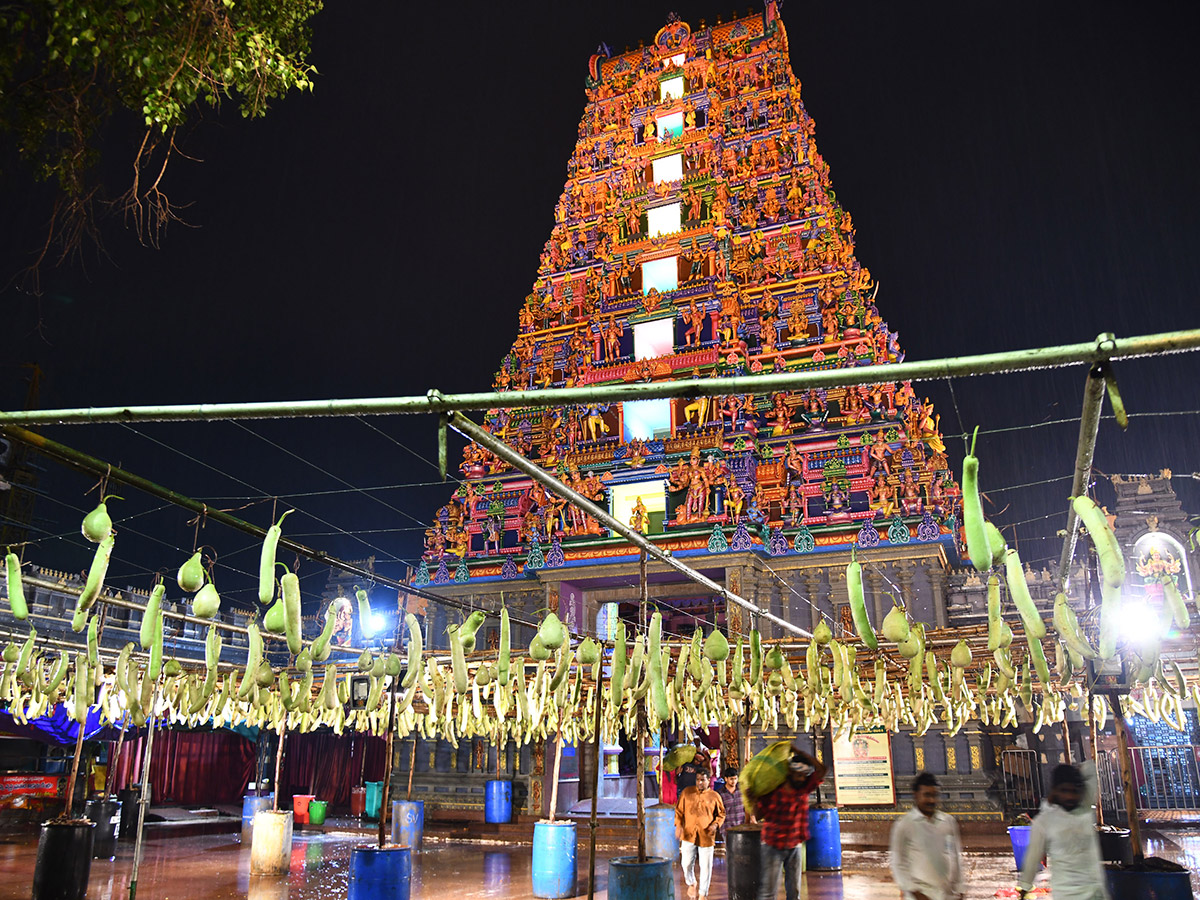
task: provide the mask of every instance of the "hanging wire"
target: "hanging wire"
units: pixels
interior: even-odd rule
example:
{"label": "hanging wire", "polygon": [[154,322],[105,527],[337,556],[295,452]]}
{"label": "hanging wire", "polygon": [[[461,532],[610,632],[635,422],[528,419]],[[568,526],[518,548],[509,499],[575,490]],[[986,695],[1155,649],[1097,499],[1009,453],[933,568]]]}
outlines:
{"label": "hanging wire", "polygon": [[[138,430],[127,424],[123,426],[144,438],[205,468],[244,486],[257,493],[266,493],[246,481],[198,459],[183,451]],[[377,553],[381,561],[403,563],[407,565],[413,565],[411,560],[393,556],[388,552],[323,518],[298,507],[294,507],[297,511],[322,524],[336,530],[338,535],[355,539]]]}
{"label": "hanging wire", "polygon": [[233,420],[232,424],[278,450],[320,472],[329,478],[387,508],[424,527],[425,523],[409,513],[357,487],[348,481],[332,473],[308,459],[258,433],[240,421]]}

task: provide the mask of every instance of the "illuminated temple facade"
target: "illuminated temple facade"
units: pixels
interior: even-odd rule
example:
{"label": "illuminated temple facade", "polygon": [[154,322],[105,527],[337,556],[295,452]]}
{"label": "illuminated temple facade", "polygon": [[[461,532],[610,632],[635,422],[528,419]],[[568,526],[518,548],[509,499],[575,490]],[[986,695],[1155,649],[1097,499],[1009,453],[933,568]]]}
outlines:
{"label": "illuminated temple facade", "polygon": [[[494,379],[497,391],[637,383],[761,373],[873,366],[904,359],[898,337],[881,314],[878,284],[856,255],[852,214],[839,205],[789,58],[787,31],[769,2],[760,14],[697,29],[674,17],[640,50],[590,58],[578,138],[531,289],[516,309],[516,336]],[[880,382],[866,387],[724,397],[488,411],[486,426],[492,433],[729,590],[808,630],[825,616],[837,632],[852,628],[844,576],[853,546],[864,560],[868,610],[877,627],[893,596],[903,597],[915,619],[945,628],[960,501],[933,406],[907,383]],[[460,468],[461,485],[426,531],[426,553],[411,581],[491,610],[556,610],[574,633],[610,635],[618,616],[637,621],[638,551],[482,448],[469,444]],[[744,633],[750,616],[662,566],[650,565],[649,594],[670,632],[689,636],[700,622]],[[978,732],[945,754],[983,794],[984,771],[999,753]],[[897,772],[931,766],[923,745],[896,747]],[[444,646],[447,611],[430,609],[428,637]],[[533,777],[526,808],[542,807],[542,784]],[[764,637],[785,637],[764,621]],[[527,629],[514,629],[514,642],[531,637]]]}

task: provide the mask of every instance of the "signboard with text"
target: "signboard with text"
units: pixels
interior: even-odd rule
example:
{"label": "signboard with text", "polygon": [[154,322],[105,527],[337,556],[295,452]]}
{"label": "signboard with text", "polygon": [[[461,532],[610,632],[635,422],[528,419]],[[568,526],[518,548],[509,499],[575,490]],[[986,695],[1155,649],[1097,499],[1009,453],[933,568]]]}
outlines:
{"label": "signboard with text", "polygon": [[56,796],[58,792],[58,777],[54,775],[20,774],[13,775],[0,775],[0,797],[17,795],[34,796]]}
{"label": "signboard with text", "polygon": [[890,736],[886,731],[856,732],[853,737],[835,740],[833,744],[833,764],[836,788],[836,801],[839,806],[868,805],[894,805],[895,797]]}

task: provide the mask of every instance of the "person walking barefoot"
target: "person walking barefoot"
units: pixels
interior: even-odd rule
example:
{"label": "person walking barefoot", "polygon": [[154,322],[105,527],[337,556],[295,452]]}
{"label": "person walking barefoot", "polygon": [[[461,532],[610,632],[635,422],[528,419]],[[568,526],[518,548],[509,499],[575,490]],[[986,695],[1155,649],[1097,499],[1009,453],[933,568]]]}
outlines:
{"label": "person walking barefoot", "polygon": [[[694,897],[699,893],[701,900],[707,900],[711,882],[716,833],[725,819],[724,805],[719,795],[710,788],[710,776],[707,770],[697,771],[694,785],[684,789],[677,801],[675,819],[675,834],[681,845],[681,861],[689,896]],[[694,871],[698,859],[699,865],[698,878]]]}

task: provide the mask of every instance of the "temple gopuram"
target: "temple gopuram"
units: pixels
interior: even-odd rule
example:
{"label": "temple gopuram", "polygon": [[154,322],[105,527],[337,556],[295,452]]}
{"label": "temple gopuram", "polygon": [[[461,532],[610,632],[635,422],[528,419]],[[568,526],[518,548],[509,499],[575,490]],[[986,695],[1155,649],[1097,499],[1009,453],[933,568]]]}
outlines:
{"label": "temple gopuram", "polygon": [[[515,307],[516,336],[493,381],[498,391],[620,384],[879,365],[904,359],[898,337],[880,313],[879,285],[856,255],[852,213],[840,207],[788,54],[788,33],[772,2],[760,14],[696,30],[674,15],[646,47],[619,55],[596,54],[589,61],[578,139],[531,290]],[[933,406],[908,383],[881,382],[858,388],[489,411],[486,429],[679,558],[764,609],[809,630],[824,617],[838,634],[852,630],[844,573],[853,547],[864,561],[868,609],[877,628],[894,595],[931,628],[947,627],[949,565],[956,564],[960,495]],[[427,529],[424,558],[410,579],[490,611],[555,609],[573,633],[612,637],[617,619],[638,617],[638,550],[478,445],[468,445],[460,468],[460,486]],[[751,616],[663,566],[650,565],[649,598],[664,615],[664,632],[690,636],[699,623],[745,633]],[[997,756],[977,732],[961,753],[972,798],[983,797],[982,758]],[[445,647],[445,629],[459,614],[429,607],[426,640]],[[897,748],[898,770],[939,766],[911,747]],[[533,777],[527,809],[542,809],[542,782]],[[727,758],[737,759],[737,735],[722,736]],[[438,770],[433,749],[417,775]],[[788,637],[763,621],[764,640]],[[513,645],[533,634],[518,627]]]}

